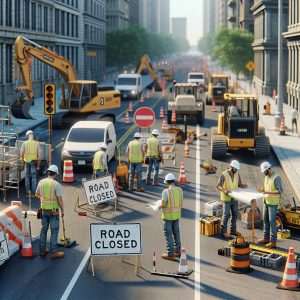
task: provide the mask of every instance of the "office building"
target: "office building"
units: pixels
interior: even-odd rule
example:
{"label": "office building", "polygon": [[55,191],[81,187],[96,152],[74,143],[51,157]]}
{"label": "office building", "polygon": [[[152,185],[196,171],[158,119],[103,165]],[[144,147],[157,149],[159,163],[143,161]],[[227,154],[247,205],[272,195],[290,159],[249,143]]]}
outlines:
{"label": "office building", "polygon": [[252,33],[254,33],[254,25],[253,12],[252,14],[251,7],[253,6],[254,2],[254,0],[240,0],[239,15],[239,27],[244,29]]}
{"label": "office building", "polygon": [[129,5],[130,0],[106,0],[106,10],[107,28],[107,32],[110,32],[116,30],[124,29],[129,27],[130,21],[129,14],[130,16],[130,3]]}
{"label": "office building", "polygon": [[218,0],[214,0],[206,1],[204,0],[203,3],[203,33],[204,35],[215,32],[216,28],[216,13],[217,5],[216,7],[217,1]]}
{"label": "office building", "polygon": [[174,38],[181,38],[186,39],[187,37],[187,18],[172,18],[172,34]]}

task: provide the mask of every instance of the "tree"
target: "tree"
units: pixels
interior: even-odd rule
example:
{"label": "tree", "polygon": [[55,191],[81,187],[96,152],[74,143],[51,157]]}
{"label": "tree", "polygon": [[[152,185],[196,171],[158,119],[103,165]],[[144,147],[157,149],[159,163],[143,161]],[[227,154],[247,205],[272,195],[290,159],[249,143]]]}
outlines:
{"label": "tree", "polygon": [[213,48],[214,57],[223,65],[227,67],[236,74],[237,79],[240,73],[248,75],[249,71],[247,70],[246,65],[250,60],[253,60],[253,48],[252,50],[253,35],[245,30],[239,29],[230,30],[226,28],[221,28],[216,34],[214,40],[214,50]]}
{"label": "tree", "polygon": [[203,37],[199,39],[198,44],[198,50],[204,54],[207,55],[212,55],[212,53],[214,45],[214,33],[207,33],[207,34],[203,36]]}

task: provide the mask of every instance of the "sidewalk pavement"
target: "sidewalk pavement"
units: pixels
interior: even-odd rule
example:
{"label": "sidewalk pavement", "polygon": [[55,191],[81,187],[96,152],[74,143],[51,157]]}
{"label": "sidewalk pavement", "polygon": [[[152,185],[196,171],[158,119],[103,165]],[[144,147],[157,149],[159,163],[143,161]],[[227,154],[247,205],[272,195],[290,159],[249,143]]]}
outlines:
{"label": "sidewalk pavement", "polygon": [[[280,135],[278,129],[276,130],[274,129],[276,109],[275,101],[272,97],[268,96],[259,96],[260,116],[260,121],[261,125],[265,128],[265,133],[270,139],[270,143],[277,158],[295,193],[295,198],[298,199],[298,204],[300,201],[300,142],[299,135],[295,133],[291,133],[292,124],[291,119],[291,112],[292,108],[284,103],[283,106],[283,113],[285,118],[286,134],[285,136]],[[264,115],[264,106],[267,102],[268,99],[271,106],[271,115]],[[251,91],[249,83],[241,81],[241,88],[246,92]]]}

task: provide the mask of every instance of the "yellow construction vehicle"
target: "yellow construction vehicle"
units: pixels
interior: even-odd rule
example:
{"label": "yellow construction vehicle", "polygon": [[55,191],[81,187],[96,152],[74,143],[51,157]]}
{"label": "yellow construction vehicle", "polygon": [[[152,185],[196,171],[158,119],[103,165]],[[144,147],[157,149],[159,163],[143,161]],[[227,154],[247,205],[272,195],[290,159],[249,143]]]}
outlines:
{"label": "yellow construction vehicle", "polygon": [[137,68],[136,69],[135,73],[139,74],[141,75],[143,71],[144,68],[146,68],[153,81],[150,85],[147,86],[148,89],[151,89],[154,85],[155,91],[162,91],[162,89],[158,83],[158,78],[155,70],[152,64],[148,55],[146,54],[141,58]]}
{"label": "yellow construction vehicle", "polygon": [[59,107],[68,111],[54,115],[53,118],[53,128],[59,128],[71,125],[78,120],[87,119],[97,120],[100,119],[115,121],[114,114],[107,112],[103,113],[102,111],[121,107],[120,92],[111,87],[98,87],[97,82],[89,80],[77,80],[75,69],[70,61],[54,52],[32,41],[21,36],[18,36],[15,42],[15,53],[14,57],[16,70],[15,69],[16,82],[18,79],[17,65],[19,68],[24,85],[16,87],[17,99],[10,109],[15,118],[31,119],[29,112],[34,97],[31,76],[31,61],[33,57],[50,66],[57,70],[61,75],[68,88],[68,97],[64,96],[64,84],[62,84],[62,100]]}
{"label": "yellow construction vehicle", "polygon": [[255,158],[265,158],[269,156],[270,152],[270,145],[269,138],[265,136],[264,129],[259,126],[259,109],[257,95],[243,94],[224,94],[224,112],[219,114],[218,119],[218,127],[211,127],[211,150],[212,158],[224,158],[228,149],[254,149]]}
{"label": "yellow construction vehicle", "polygon": [[158,77],[165,79],[167,81],[172,81],[174,78],[173,73],[173,69],[171,65],[170,65],[168,61],[160,61],[158,64],[157,71]]}
{"label": "yellow construction vehicle", "polygon": [[214,101],[216,105],[219,104],[223,105],[224,103],[224,94],[227,93],[233,92],[229,85],[230,76],[229,75],[219,74],[212,74],[209,80],[208,89],[208,90],[206,94],[206,103],[207,105],[211,105]]}

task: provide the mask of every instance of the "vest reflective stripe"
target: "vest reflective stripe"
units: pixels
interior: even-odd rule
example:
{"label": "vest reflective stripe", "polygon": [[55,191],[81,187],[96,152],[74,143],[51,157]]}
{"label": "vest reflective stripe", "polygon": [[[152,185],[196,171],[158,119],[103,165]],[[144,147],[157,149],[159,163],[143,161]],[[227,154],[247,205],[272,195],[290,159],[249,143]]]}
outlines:
{"label": "vest reflective stripe", "polygon": [[94,156],[93,165],[93,169],[96,170],[104,170],[104,166],[102,160],[102,159],[105,154],[104,152],[100,150],[101,151],[97,151]]}
{"label": "vest reflective stripe", "polygon": [[[267,176],[265,177],[264,184],[264,191],[267,192],[276,192],[277,190],[275,184],[275,179],[280,176],[274,173],[270,176],[272,177]],[[280,203],[280,195],[276,196],[277,195],[269,195],[271,196],[267,196],[265,199],[266,204],[271,205],[279,205]]]}
{"label": "vest reflective stripe", "polygon": [[38,159],[38,142],[34,140],[28,140],[24,142],[25,151],[24,152],[24,161],[26,162],[30,162]]}
{"label": "vest reflective stripe", "polygon": [[154,156],[158,156],[159,152],[158,145],[158,139],[154,137],[152,137],[147,140],[148,150],[147,148],[147,153],[150,157]]}
{"label": "vest reflective stripe", "polygon": [[176,220],[181,218],[181,213],[183,197],[183,193],[181,188],[177,187],[171,187],[167,189],[168,193],[168,200],[166,204],[166,207],[162,208],[162,218],[165,220]]}
{"label": "vest reflective stripe", "polygon": [[[222,187],[226,190],[236,190],[238,187],[238,174],[236,173],[235,172],[233,182],[231,178],[231,177],[228,172],[228,170],[225,171],[221,173],[224,175],[225,179]],[[231,199],[231,197],[226,195],[225,193],[221,192],[221,200],[225,202],[229,202]]]}
{"label": "vest reflective stripe", "polygon": [[141,143],[137,140],[133,140],[135,141],[131,141],[129,145],[129,156],[130,162],[135,163],[141,163],[143,160],[143,156],[141,147]]}
{"label": "vest reflective stripe", "polygon": [[39,190],[40,194],[36,196],[39,196],[41,200],[41,208],[44,209],[58,209],[59,205],[58,207],[56,192],[56,186],[57,182],[54,179],[48,178],[41,180],[39,184]]}

